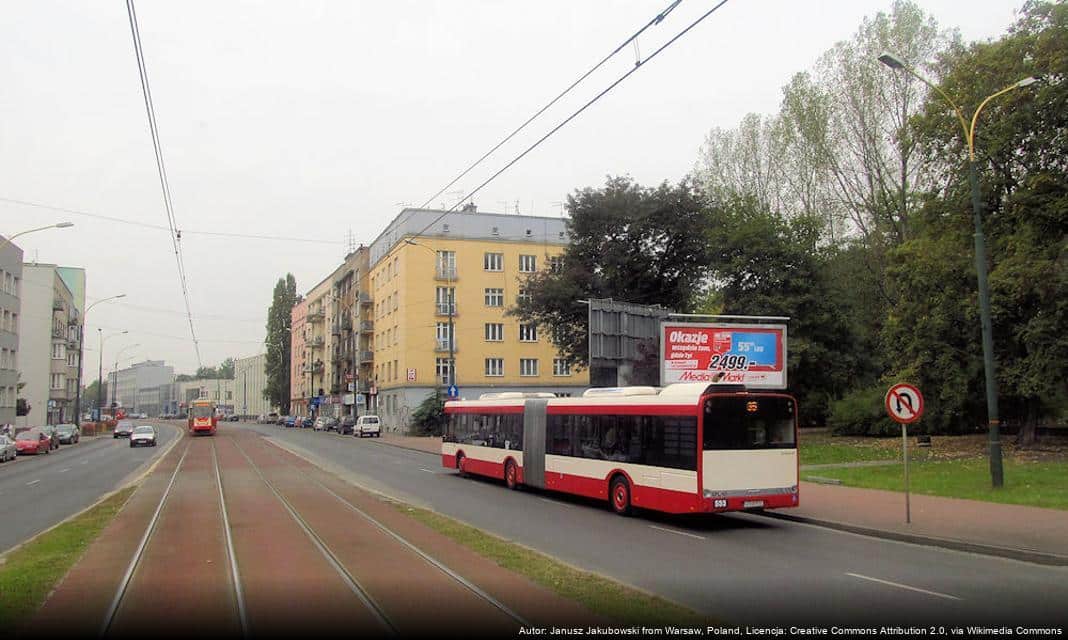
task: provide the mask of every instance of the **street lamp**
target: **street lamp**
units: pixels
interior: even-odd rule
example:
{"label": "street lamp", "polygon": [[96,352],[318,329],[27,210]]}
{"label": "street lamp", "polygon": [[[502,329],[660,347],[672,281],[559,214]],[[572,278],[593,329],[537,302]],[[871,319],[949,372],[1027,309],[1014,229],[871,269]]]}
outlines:
{"label": "street lamp", "polygon": [[984,362],[986,401],[988,412],[990,469],[993,488],[998,488],[1004,485],[1001,446],[999,432],[998,388],[992,338],[992,328],[985,244],[982,222],[982,204],[976,168],[974,147],[976,126],[979,115],[988,102],[1015,89],[1024,88],[1038,82],[1035,77],[1027,77],[985,98],[975,110],[969,123],[956,103],[939,87],[921,75],[899,57],[890,53],[884,53],[877,59],[890,68],[903,71],[923,82],[938,93],[953,109],[961,125],[968,150],[968,170],[975,230],[974,235],[975,258],[977,275]]}
{"label": "street lamp", "polygon": [[83,313],[79,327],[79,345],[78,364],[75,413],[76,419],[80,424],[81,418],[81,408],[80,404],[81,398],[81,389],[83,362],[84,346],[84,337],[85,319],[90,309],[98,304],[116,299],[125,297],[127,295],[123,293],[101,299],[87,306]]}
{"label": "street lamp", "polygon": [[99,347],[98,370],[97,410],[97,422],[101,420],[103,414],[102,409],[102,404],[103,400],[102,395],[102,358],[104,342],[111,337],[127,334],[129,330],[124,330],[120,332],[103,336],[101,328],[98,328]]}
{"label": "street lamp", "polygon": [[55,228],[67,228],[75,225],[71,222],[62,222],[58,223],[36,228],[23,231],[6,238],[0,243],[0,247],[4,246],[5,244],[12,243],[14,239],[20,236],[39,231]]}
{"label": "street lamp", "polygon": [[[454,344],[455,333],[454,330],[454,318],[455,296],[452,284],[452,269],[446,264],[444,267],[446,275],[448,298],[448,317],[449,363],[447,381],[447,387],[451,386],[455,384],[455,373]],[[420,247],[434,253],[436,262],[438,258],[438,252],[407,237],[404,242],[409,245]]]}

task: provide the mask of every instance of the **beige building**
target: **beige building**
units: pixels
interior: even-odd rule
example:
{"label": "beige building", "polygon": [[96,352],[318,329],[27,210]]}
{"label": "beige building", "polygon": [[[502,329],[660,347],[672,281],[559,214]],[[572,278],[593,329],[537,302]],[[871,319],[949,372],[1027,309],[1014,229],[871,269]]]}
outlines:
{"label": "beige building", "polygon": [[266,353],[248,357],[235,359],[234,391],[235,395],[235,413],[242,416],[255,417],[277,411],[277,407],[272,407],[263,394],[267,382],[266,377]]}

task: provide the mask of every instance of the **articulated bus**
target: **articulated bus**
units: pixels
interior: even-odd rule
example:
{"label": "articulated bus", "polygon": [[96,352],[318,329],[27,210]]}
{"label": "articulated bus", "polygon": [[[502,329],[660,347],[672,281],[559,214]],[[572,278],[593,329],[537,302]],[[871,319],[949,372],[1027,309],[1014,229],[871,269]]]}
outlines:
{"label": "articulated bus", "polygon": [[214,435],[216,431],[218,419],[215,402],[207,399],[197,399],[190,403],[188,423],[188,427],[191,434],[196,435],[206,434],[207,435]]}
{"label": "articulated bus", "polygon": [[616,512],[625,516],[635,507],[671,513],[721,512],[798,506],[797,410],[795,398],[784,393],[751,391],[742,386],[683,383],[660,387],[589,388],[581,397],[557,398],[552,394],[508,392],[482,395],[479,400],[446,402],[448,422],[442,445],[442,465],[459,471],[502,479],[510,489],[525,485],[607,500]]}

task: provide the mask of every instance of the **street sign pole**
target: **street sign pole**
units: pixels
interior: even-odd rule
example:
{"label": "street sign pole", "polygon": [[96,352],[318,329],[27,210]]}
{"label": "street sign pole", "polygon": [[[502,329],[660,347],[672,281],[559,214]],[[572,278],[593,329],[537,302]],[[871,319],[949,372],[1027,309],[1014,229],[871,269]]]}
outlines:
{"label": "street sign pole", "polygon": [[906,516],[906,523],[911,524],[908,445],[907,440],[907,425],[919,420],[923,413],[924,405],[922,395],[917,387],[907,384],[895,384],[888,391],[884,399],[885,407],[891,419],[901,424],[903,453],[904,481]]}

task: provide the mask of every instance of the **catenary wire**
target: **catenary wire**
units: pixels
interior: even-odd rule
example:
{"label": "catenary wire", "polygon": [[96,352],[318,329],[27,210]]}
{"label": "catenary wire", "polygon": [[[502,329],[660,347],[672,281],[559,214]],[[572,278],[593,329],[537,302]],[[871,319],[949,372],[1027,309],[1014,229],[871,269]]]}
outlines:
{"label": "catenary wire", "polygon": [[464,199],[458,201],[435,218],[413,235],[418,236],[424,233],[440,220],[457,209],[461,203],[471,198],[498,177],[592,105],[641,68],[724,5],[728,0],[721,0],[717,4],[657,49],[643,61],[639,61],[629,70],[573,113],[558,124],[466,195]]}

